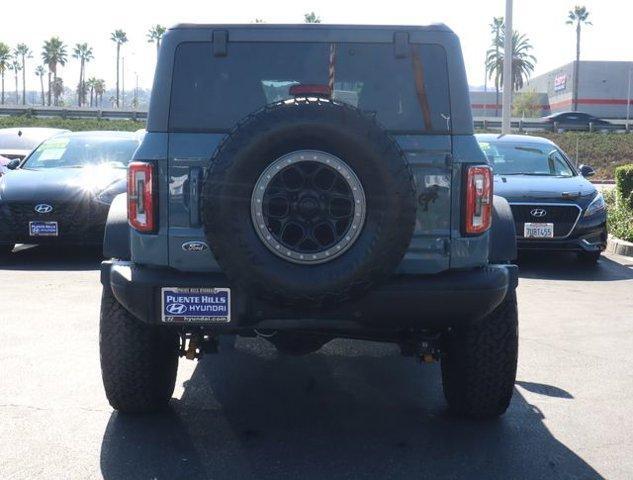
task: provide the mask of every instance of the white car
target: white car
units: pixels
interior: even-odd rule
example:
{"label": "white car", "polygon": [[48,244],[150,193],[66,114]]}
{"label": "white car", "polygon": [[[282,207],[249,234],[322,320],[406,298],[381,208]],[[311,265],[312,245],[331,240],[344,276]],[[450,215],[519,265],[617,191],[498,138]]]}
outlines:
{"label": "white car", "polygon": [[[10,161],[16,159],[21,160],[44,141],[51,137],[60,133],[68,132],[69,130],[53,128],[26,127],[24,128],[10,128],[0,129],[0,158],[0,164],[4,163],[6,158]],[[5,169],[7,165],[3,165]]]}

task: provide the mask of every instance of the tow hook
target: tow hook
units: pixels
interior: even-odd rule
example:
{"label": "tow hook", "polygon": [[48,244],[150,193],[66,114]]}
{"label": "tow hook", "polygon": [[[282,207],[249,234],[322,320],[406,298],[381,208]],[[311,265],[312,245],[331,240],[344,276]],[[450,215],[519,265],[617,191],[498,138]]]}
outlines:
{"label": "tow hook", "polygon": [[181,341],[179,354],[189,360],[200,359],[205,353],[217,353],[218,349],[218,344],[216,336],[194,333],[181,334]]}
{"label": "tow hook", "polygon": [[441,350],[440,349],[440,334],[435,335],[429,335],[413,337],[400,344],[401,352],[403,356],[414,356],[420,359],[421,363],[432,363],[440,359]]}

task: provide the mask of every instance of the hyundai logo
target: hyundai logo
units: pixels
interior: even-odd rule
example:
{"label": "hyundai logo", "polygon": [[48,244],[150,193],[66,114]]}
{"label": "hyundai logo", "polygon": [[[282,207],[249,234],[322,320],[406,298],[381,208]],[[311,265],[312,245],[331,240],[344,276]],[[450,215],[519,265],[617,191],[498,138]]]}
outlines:
{"label": "hyundai logo", "polygon": [[187,309],[187,306],[183,304],[179,303],[175,303],[167,306],[166,305],[166,310],[169,314],[176,315],[181,315],[185,313]]}
{"label": "hyundai logo", "polygon": [[53,207],[51,205],[45,204],[39,204],[34,207],[35,211],[40,214],[44,214],[49,213],[53,211]]}
{"label": "hyundai logo", "polygon": [[547,215],[547,211],[545,209],[539,208],[535,208],[530,211],[531,216],[539,218],[544,217]]}

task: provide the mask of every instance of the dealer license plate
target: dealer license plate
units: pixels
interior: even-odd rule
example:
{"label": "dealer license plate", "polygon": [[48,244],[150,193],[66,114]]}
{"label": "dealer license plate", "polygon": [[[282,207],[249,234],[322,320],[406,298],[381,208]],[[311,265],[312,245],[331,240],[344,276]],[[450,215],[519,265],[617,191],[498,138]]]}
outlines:
{"label": "dealer license plate", "polygon": [[161,291],[161,316],[162,322],[171,323],[189,323],[193,322],[206,323],[229,323],[231,318],[230,305],[230,288],[195,288],[163,287]]}
{"label": "dealer license plate", "polygon": [[524,223],[524,238],[553,238],[554,234],[554,223]]}
{"label": "dealer license plate", "polygon": [[30,236],[58,236],[58,222],[54,221],[30,221],[29,224],[29,232]]}

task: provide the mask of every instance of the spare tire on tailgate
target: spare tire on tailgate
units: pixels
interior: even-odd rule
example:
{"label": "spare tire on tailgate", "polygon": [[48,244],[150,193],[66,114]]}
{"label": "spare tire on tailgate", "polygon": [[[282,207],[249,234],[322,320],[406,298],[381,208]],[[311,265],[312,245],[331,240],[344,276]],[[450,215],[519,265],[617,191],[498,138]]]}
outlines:
{"label": "spare tire on tailgate", "polygon": [[415,186],[406,159],[396,144],[374,119],[347,105],[324,99],[298,99],[268,106],[243,120],[231,133],[217,150],[202,187],[203,226],[209,243],[220,265],[233,285],[255,296],[284,304],[309,302],[313,305],[343,301],[364,292],[393,272],[401,260],[411,240],[415,222]]}

